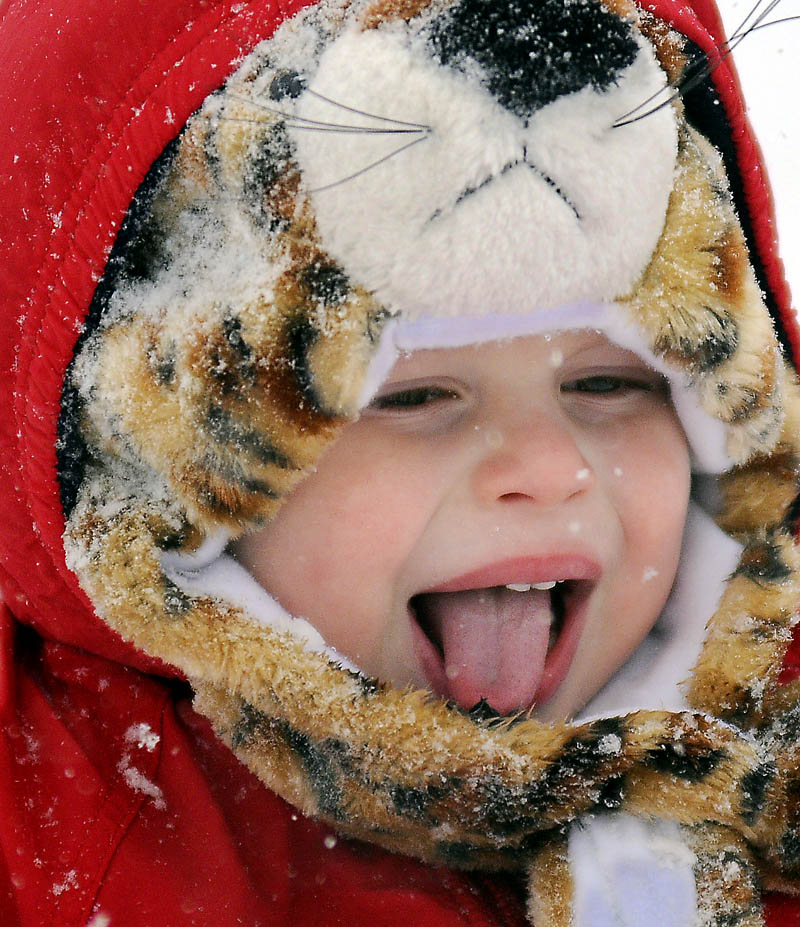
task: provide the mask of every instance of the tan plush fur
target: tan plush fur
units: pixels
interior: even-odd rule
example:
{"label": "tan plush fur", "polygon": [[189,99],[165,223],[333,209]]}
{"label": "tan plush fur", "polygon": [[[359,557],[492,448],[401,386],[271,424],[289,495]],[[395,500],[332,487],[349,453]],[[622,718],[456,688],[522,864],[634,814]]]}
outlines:
{"label": "tan plush fur", "polygon": [[528,919],[532,925],[545,924],[549,927],[570,927],[572,922],[571,903],[573,889],[568,860],[566,838],[554,835],[533,858],[529,870],[528,893]]}
{"label": "tan plush fur", "polygon": [[[117,630],[146,650],[184,668],[194,682],[203,711],[214,719],[218,732],[267,781],[310,813],[321,815],[346,832],[364,836],[365,821],[386,832],[372,835],[373,841],[435,861],[448,861],[454,843],[470,865],[509,866],[529,836],[571,820],[601,803],[606,789],[625,781],[624,797],[614,803],[641,813],[670,815],[687,824],[710,818],[741,827],[753,838],[758,828],[772,826],[779,792],[757,749],[734,729],[703,715],[645,712],[583,725],[544,725],[536,721],[478,722],[422,693],[367,684],[291,639],[253,624],[234,610],[204,598],[170,603],[174,593],[160,572],[145,515],[129,510],[113,514],[105,525],[91,509],[75,520],[75,531],[85,531],[90,560],[73,564],[93,595],[106,597]],[[749,780],[753,775],[764,776],[764,794],[751,824],[742,826],[743,810],[751,802]],[[120,589],[125,575],[137,575],[138,583],[112,599],[107,591]],[[440,837],[430,828],[434,821],[447,826]],[[322,776],[318,767],[326,756],[327,769]],[[366,803],[367,814],[353,811]]]}
{"label": "tan plush fur", "polygon": [[634,293],[627,300],[636,319],[649,336],[654,351],[676,366],[686,369],[695,381],[700,403],[709,414],[729,424],[728,450],[735,462],[743,462],[756,453],[770,453],[779,437],[784,412],[781,395],[783,369],[776,338],[747,258],[746,247],[722,177],[719,156],[695,133],[686,132],[681,139],[675,184],[662,237],[651,262]]}
{"label": "tan plush fur", "polygon": [[685,842],[696,855],[695,874],[700,902],[698,913],[700,924],[707,925],[734,923],[743,927],[759,927],[763,922],[760,911],[760,898],[761,886],[758,872],[751,852],[745,841],[728,829],[709,824],[704,824],[684,829]]}
{"label": "tan plush fur", "polygon": [[[661,239],[636,289],[618,296],[659,356],[691,377],[701,407],[728,426],[729,451],[737,466],[722,479],[721,526],[745,543],[741,563],[729,582],[690,685],[691,712],[644,712],[577,726],[520,719],[481,721],[417,691],[401,692],[343,669],[219,600],[189,597],[170,582],[160,567],[161,550],[193,548],[221,527],[233,535],[270,517],[357,411],[360,389],[387,313],[326,254],[296,167],[282,147],[280,115],[242,102],[264,62],[251,63],[189,126],[149,214],[168,239],[181,237],[187,217],[199,212],[224,229],[247,227],[251,281],[240,293],[235,282],[208,298],[190,288],[157,299],[143,286],[148,311],[114,313],[88,340],[70,373],[83,398],[82,434],[92,454],[65,537],[68,560],[102,617],[128,641],[183,670],[197,691],[197,705],[232,749],[263,781],[306,813],[323,818],[344,833],[438,863],[470,867],[530,869],[530,916],[538,927],[569,925],[571,888],[564,852],[563,827],[585,812],[616,808],[685,823],[698,861],[698,886],[709,922],[722,915],[741,925],[761,924],[754,870],[775,884],[795,886],[799,859],[788,851],[800,825],[800,787],[795,774],[796,686],[779,687],[781,661],[792,636],[800,587],[800,561],[788,517],[799,488],[800,392],[783,361],[750,264],[716,151],[686,125],[682,127],[675,183]],[[362,28],[377,28],[388,18],[413,19],[428,3],[380,0],[361,13]],[[662,26],[646,24],[669,71],[682,66],[679,44]],[[254,165],[267,149],[280,167],[267,184],[253,192]]]}

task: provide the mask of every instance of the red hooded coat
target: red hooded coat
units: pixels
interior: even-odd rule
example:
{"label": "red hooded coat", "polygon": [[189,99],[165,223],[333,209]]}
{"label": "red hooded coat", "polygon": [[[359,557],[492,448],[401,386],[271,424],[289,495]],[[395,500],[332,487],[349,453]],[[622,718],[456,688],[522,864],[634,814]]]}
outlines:
{"label": "red hooded coat", "polygon": [[[191,709],[189,689],[174,673],[125,644],[100,622],[63,560],[63,512],[56,477],[56,428],[63,377],[94,290],[129,203],[152,163],[206,96],[222,84],[246,52],[304,4],[303,0],[80,0],[3,0],[0,4],[0,100],[6,128],[0,139],[0,292],[2,475],[0,482],[0,576],[4,599],[0,614],[0,919],[2,925],[302,925],[314,923],[427,924],[525,924],[522,894],[504,877],[465,876],[334,837],[326,828],[305,819],[254,779]],[[770,196],[729,61],[712,75],[724,108],[739,167],[740,202],[779,328],[798,359],[800,342],[776,250]],[[722,34],[711,0],[695,0],[692,8],[675,0],[658,0],[650,7],[709,53]],[[800,924],[800,902],[776,895],[766,901],[769,926]],[[795,676],[791,650],[785,676]]]}

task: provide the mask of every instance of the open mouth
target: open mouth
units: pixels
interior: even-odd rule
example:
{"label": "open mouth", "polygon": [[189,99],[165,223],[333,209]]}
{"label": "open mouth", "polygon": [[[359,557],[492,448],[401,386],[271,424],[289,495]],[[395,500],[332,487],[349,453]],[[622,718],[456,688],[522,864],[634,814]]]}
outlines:
{"label": "open mouth", "polygon": [[595,586],[593,579],[571,577],[533,582],[515,581],[502,585],[428,591],[414,595],[409,601],[408,609],[416,630],[415,639],[417,654],[430,686],[440,696],[452,700],[467,711],[483,699],[500,715],[526,710],[549,699],[562,683],[569,669],[582,632],[587,602]]}

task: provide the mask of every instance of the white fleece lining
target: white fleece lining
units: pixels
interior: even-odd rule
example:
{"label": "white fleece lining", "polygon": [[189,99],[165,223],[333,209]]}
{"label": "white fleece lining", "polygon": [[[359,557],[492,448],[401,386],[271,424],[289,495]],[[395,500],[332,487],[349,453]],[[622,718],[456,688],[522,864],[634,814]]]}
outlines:
{"label": "white fleece lining", "polygon": [[575,718],[578,723],[621,715],[638,710],[682,711],[689,708],[682,686],[699,657],[705,637],[706,623],[718,607],[727,580],[737,567],[743,546],[723,532],[705,511],[692,501],[689,507],[675,582],[667,602],[657,623],[636,651]]}
{"label": "white fleece lining", "polygon": [[696,859],[694,853],[684,844],[678,823],[661,819],[644,820],[621,812],[600,817],[586,816],[570,828],[568,840],[570,867],[573,884],[573,927],[644,927],[651,924],[660,927],[688,927],[696,922],[697,897],[693,869]]}
{"label": "white fleece lining", "polygon": [[[326,644],[321,634],[308,620],[290,614],[256,582],[249,572],[230,555],[219,552],[215,558],[203,562],[197,555],[168,552],[161,554],[161,565],[166,577],[189,596],[200,597],[206,596],[239,609],[253,622],[291,635],[312,652],[324,653],[337,664],[354,671],[359,670],[351,661]],[[222,532],[209,541],[209,550],[219,547],[220,536],[227,544],[228,536]]]}
{"label": "white fleece lining", "polygon": [[727,452],[727,429],[723,423],[702,410],[697,403],[697,395],[686,375],[670,367],[650,350],[640,332],[625,316],[624,309],[617,304],[587,301],[531,311],[523,314],[493,314],[450,318],[424,316],[412,321],[397,319],[389,322],[382,332],[381,340],[367,373],[360,397],[360,407],[366,406],[385,380],[398,356],[417,350],[460,347],[516,337],[585,329],[601,331],[614,343],[634,353],[667,379],[670,385],[672,401],[688,439],[694,472],[715,474],[727,471],[733,464]]}

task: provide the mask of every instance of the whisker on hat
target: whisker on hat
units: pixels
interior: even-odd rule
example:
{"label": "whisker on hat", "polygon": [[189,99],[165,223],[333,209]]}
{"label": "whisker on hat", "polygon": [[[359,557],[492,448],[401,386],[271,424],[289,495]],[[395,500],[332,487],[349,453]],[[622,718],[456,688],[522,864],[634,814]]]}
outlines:
{"label": "whisker on hat", "polygon": [[[407,128],[382,128],[330,122],[314,119],[285,111],[276,107],[272,107],[260,101],[232,95],[228,99],[248,105],[284,119],[287,125],[293,128],[317,128],[338,131],[368,134],[410,134],[431,131],[431,126],[407,122],[373,114],[338,103],[313,91],[308,92],[338,107],[366,117],[395,124]],[[258,123],[258,120],[220,115],[220,120]]]}
{"label": "whisker on hat", "polygon": [[[386,129],[319,123],[313,125],[293,122],[287,117],[283,124],[289,128],[300,130],[341,133],[346,134],[365,134],[386,135],[401,134],[406,135],[427,133],[426,129]],[[235,117],[219,116],[219,122],[239,123],[257,125],[271,125],[272,123],[266,120],[252,119],[241,117]]]}
{"label": "whisker on hat", "polygon": [[430,126],[405,121],[370,113],[344,104],[334,100],[315,91],[308,89],[307,92],[317,98],[337,107],[356,114],[362,115],[368,118],[389,122],[418,129],[425,129],[429,130]]}
{"label": "whisker on hat", "polygon": [[[725,59],[729,56],[742,40],[754,32],[767,27],[800,19],[800,16],[790,16],[776,20],[764,21],[782,1],[770,0],[749,26],[748,21],[755,15],[764,0],[758,1],[726,43],[717,46],[719,58],[712,64],[707,61],[689,66],[678,82],[668,84],[643,101],[637,106],[620,117],[612,124],[611,128],[619,128],[636,122],[651,116],[707,79]],[[667,92],[668,97],[644,112],[639,112]]]}
{"label": "whisker on hat", "polygon": [[317,193],[337,187],[358,177],[422,141],[429,137],[429,133],[427,132],[419,137],[405,144],[379,159],[369,164],[363,168],[341,179],[309,191],[311,193]]}

